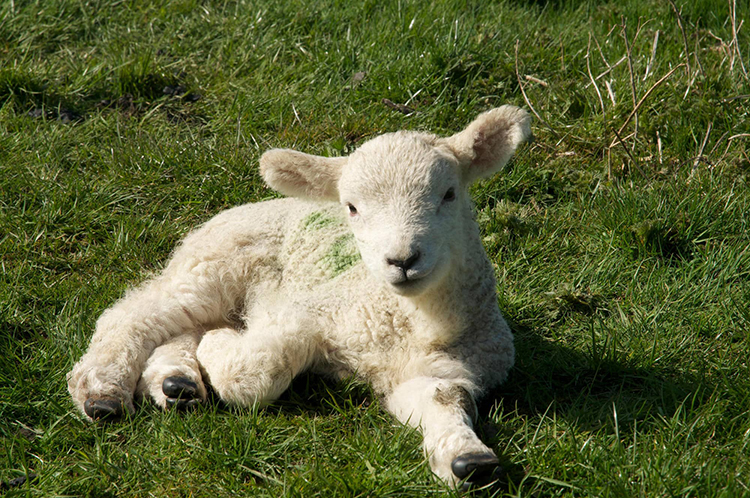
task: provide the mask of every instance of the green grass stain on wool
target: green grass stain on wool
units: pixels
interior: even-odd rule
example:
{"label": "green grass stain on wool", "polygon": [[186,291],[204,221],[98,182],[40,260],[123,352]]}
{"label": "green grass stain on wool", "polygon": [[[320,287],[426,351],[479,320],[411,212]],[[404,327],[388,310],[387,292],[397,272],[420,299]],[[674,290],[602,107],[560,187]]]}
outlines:
{"label": "green grass stain on wool", "polygon": [[332,271],[332,276],[335,277],[350,269],[361,261],[361,257],[352,234],[346,234],[336,239],[328,252],[321,261]]}
{"label": "green grass stain on wool", "polygon": [[315,211],[303,219],[302,224],[304,230],[319,230],[336,224],[338,221],[328,213],[321,211]]}

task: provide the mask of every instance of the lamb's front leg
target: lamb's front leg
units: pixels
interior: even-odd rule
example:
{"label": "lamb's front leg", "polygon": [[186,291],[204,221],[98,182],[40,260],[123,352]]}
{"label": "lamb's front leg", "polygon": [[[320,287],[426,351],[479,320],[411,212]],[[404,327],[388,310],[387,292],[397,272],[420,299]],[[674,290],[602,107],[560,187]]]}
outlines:
{"label": "lamb's front leg", "polygon": [[133,395],[147,360],[156,347],[174,337],[188,332],[192,333],[203,324],[220,321],[224,311],[231,308],[228,294],[217,289],[217,283],[211,278],[212,272],[209,264],[202,264],[190,271],[171,276],[163,275],[130,292],[102,315],[97,322],[95,332],[88,350],[68,375],[68,388],[76,405],[84,414],[93,419],[118,417],[125,411],[133,412]]}
{"label": "lamb's front leg", "polygon": [[475,482],[488,480],[498,468],[498,460],[493,451],[481,442],[473,429],[473,421],[476,417],[476,406],[472,396],[467,388],[470,384],[463,384],[459,381],[442,379],[433,377],[418,377],[399,384],[386,398],[386,408],[402,422],[422,430],[424,451],[428,456],[432,471],[440,478],[450,483],[454,483],[467,478],[471,481]]}

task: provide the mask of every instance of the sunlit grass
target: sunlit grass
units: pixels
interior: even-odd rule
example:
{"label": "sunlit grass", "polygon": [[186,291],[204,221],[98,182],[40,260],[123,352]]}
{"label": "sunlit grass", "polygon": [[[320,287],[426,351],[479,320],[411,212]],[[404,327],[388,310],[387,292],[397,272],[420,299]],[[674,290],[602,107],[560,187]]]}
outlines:
{"label": "sunlit grass", "polygon": [[99,427],[78,420],[66,391],[65,375],[87,346],[96,317],[127,289],[161,268],[184,233],[227,207],[276,196],[260,182],[256,163],[263,150],[277,146],[330,155],[347,154],[372,135],[404,128],[454,133],[486,108],[509,103],[533,109],[535,142],[523,148],[505,172],[473,188],[484,243],[496,267],[500,305],[516,333],[517,365],[506,384],[482,400],[479,432],[500,454],[509,479],[485,494],[500,496],[750,496],[750,371],[750,214],[748,135],[750,128],[748,5],[737,1],[734,23],[727,1],[676,2],[679,18],[668,2],[354,2],[164,2],[62,1],[3,2],[0,6],[0,469],[0,482],[35,473],[35,481],[3,492],[10,496],[431,496],[447,492],[430,474],[415,432],[395,424],[366,387],[302,376],[276,405],[261,411],[228,409],[212,404],[190,414],[162,413],[147,405],[122,424]]}

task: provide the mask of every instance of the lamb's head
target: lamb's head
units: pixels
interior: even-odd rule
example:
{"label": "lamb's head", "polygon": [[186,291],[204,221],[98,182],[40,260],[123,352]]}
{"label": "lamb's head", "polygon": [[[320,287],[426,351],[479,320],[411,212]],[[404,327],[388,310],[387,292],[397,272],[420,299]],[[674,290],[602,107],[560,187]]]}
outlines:
{"label": "lamb's head", "polygon": [[504,106],[481,114],[464,130],[450,137],[441,138],[428,134],[404,131],[379,136],[367,142],[346,158],[328,158],[287,150],[271,150],[261,157],[261,172],[270,186],[287,195],[306,198],[340,202],[347,215],[364,263],[374,276],[398,294],[417,295],[439,284],[461,258],[466,242],[466,227],[473,223],[468,188],[473,181],[493,174],[504,166],[520,143],[531,137],[530,118],[524,110],[510,106]]}

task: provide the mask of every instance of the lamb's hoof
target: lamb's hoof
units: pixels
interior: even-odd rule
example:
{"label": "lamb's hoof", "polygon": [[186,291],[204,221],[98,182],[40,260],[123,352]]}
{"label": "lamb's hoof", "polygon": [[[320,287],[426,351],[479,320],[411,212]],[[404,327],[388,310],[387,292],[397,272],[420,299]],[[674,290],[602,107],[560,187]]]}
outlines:
{"label": "lamb's hoof", "polygon": [[171,376],[164,379],[162,386],[163,393],[167,396],[166,402],[167,408],[183,411],[195,408],[200,402],[197,383],[185,377],[177,376]]}
{"label": "lamb's hoof", "polygon": [[166,401],[166,405],[168,409],[173,409],[179,411],[186,411],[191,410],[197,407],[201,402],[199,399],[189,399],[167,398]]}
{"label": "lamb's hoof", "polygon": [[473,485],[484,485],[499,479],[502,474],[501,468],[499,466],[499,461],[495,455],[486,453],[468,453],[457,456],[452,462],[451,467],[453,474],[461,480],[466,480],[461,488],[466,491]]}
{"label": "lamb's hoof", "polygon": [[84,403],[84,411],[90,418],[96,421],[114,421],[120,419],[124,413],[124,406],[121,400],[111,397],[102,397],[98,398],[88,398]]}
{"label": "lamb's hoof", "polygon": [[198,387],[195,382],[185,377],[179,376],[171,376],[164,379],[162,386],[162,391],[168,398],[187,399],[194,399],[198,394]]}

